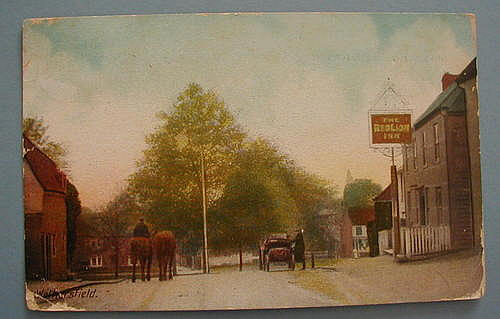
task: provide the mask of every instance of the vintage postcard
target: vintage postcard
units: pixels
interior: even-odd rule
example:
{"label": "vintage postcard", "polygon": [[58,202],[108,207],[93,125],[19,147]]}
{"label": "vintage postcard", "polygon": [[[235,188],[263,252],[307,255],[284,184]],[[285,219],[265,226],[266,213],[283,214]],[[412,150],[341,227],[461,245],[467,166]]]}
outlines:
{"label": "vintage postcard", "polygon": [[479,131],[478,85],[475,16],[468,14],[325,13],[197,14],[51,18],[27,19],[23,28],[23,139],[26,299],[29,310],[105,311],[258,309],[314,307],[475,299],[484,295],[485,284]]}

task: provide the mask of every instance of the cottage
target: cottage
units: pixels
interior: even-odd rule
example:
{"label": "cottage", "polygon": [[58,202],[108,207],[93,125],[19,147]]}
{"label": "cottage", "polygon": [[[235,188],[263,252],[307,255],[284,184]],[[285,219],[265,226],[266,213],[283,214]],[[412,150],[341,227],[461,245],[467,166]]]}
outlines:
{"label": "cottage", "polygon": [[67,180],[65,174],[60,171],[54,162],[27,138],[23,137],[24,145],[23,168],[25,232],[25,251],[26,279],[43,279],[62,280],[66,279],[68,274],[67,263],[67,238],[66,207],[65,200]]}
{"label": "cottage", "polygon": [[388,253],[392,254],[393,245],[392,224],[392,203],[391,190],[392,184],[389,184],[378,196],[374,198],[375,220],[376,229],[378,238],[379,255],[383,255],[384,253]]}
{"label": "cottage", "polygon": [[373,232],[375,224],[375,212],[374,207],[367,207],[365,208],[350,209],[348,214],[352,227],[352,244],[354,257],[372,256],[376,255],[375,251],[378,251],[378,245],[374,244],[375,239],[373,235]]}
{"label": "cottage", "polygon": [[414,123],[412,144],[405,148],[403,154],[403,184],[406,212],[405,226],[401,228],[402,255],[409,258],[437,253],[448,250],[464,249],[473,247],[479,239],[475,239],[480,228],[480,193],[479,144],[477,105],[477,91],[475,87],[475,58],[459,76],[447,74],[442,79],[443,91],[419,118]]}

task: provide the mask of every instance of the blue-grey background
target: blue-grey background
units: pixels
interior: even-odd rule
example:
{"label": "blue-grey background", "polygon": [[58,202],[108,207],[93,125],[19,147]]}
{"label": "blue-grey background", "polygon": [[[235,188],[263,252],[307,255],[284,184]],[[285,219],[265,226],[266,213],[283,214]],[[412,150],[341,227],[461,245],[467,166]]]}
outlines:
{"label": "blue-grey background", "polygon": [[[112,317],[132,318],[145,315],[153,317],[183,318],[270,318],[281,317],[304,318],[358,318],[362,317],[381,318],[498,318],[500,314],[499,274],[497,269],[500,252],[498,229],[500,221],[497,211],[500,173],[496,170],[499,152],[496,144],[500,131],[497,122],[500,112],[497,104],[500,99],[500,91],[497,86],[500,58],[496,48],[499,38],[500,2],[496,0],[485,1],[481,0],[470,1],[450,0],[445,1],[425,0],[378,0],[321,1],[279,0],[272,1],[256,0],[175,0],[171,1],[153,0],[94,0],[0,0],[0,208],[1,218],[0,229],[0,318],[29,318],[78,317],[99,318]],[[216,12],[244,12],[289,11],[374,11],[397,12],[469,12],[477,14],[478,28],[478,59],[481,118],[481,137],[484,213],[484,221],[486,236],[487,295],[478,301],[444,302],[411,304],[256,311],[133,313],[112,312],[108,313],[39,313],[26,310],[24,300],[24,270],[22,194],[20,133],[21,123],[21,29],[23,19],[34,17],[134,14]]]}

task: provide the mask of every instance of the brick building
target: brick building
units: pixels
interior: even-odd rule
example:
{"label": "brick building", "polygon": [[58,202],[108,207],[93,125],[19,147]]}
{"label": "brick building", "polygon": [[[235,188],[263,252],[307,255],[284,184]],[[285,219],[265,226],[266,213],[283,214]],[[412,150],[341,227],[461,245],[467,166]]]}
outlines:
{"label": "brick building", "polygon": [[[75,249],[74,268],[77,272],[83,271],[98,272],[115,272],[115,260],[116,252],[110,240],[101,237],[93,236],[82,236],[80,235],[77,240]],[[132,267],[130,252],[130,241],[131,237],[119,237],[118,270],[119,272],[126,271],[130,271]]]}
{"label": "brick building", "polygon": [[62,280],[66,279],[68,274],[67,263],[67,238],[66,207],[65,200],[67,180],[65,174],[61,172],[53,161],[38,148],[27,138],[23,136],[23,148],[24,152],[23,161],[24,212],[25,220],[25,270],[27,279],[43,279]]}
{"label": "brick building", "polygon": [[413,142],[403,151],[403,187],[405,199],[406,221],[401,233],[404,255],[424,255],[450,249],[472,248],[477,240],[477,236],[481,223],[478,113],[477,108],[477,91],[475,87],[475,58],[460,75],[445,74],[442,79],[443,91],[415,122],[413,129]]}

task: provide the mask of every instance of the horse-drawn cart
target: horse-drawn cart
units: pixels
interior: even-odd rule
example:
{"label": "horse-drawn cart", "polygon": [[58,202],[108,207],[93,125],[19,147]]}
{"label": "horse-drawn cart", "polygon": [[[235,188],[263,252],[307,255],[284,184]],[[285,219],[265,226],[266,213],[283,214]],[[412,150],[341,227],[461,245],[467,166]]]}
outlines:
{"label": "horse-drawn cart", "polygon": [[273,234],[266,238],[262,243],[260,249],[260,257],[261,269],[268,271],[270,271],[270,267],[271,263],[283,263],[287,264],[289,269],[293,270],[295,269],[294,250],[293,252],[294,242],[285,234]]}

